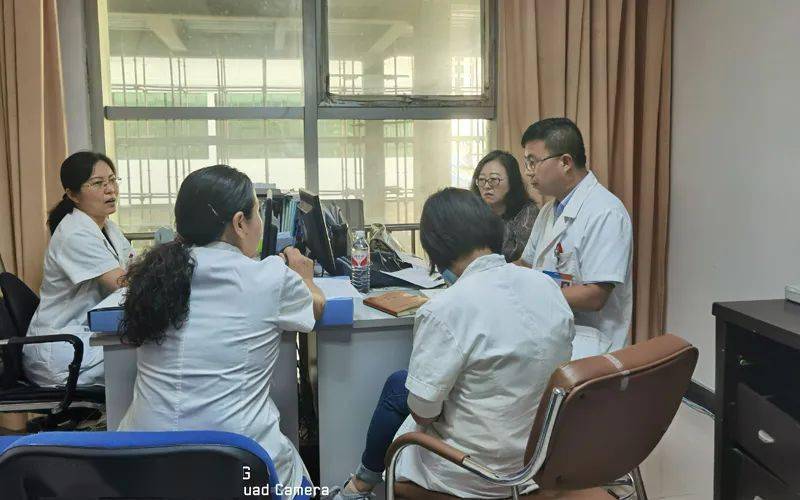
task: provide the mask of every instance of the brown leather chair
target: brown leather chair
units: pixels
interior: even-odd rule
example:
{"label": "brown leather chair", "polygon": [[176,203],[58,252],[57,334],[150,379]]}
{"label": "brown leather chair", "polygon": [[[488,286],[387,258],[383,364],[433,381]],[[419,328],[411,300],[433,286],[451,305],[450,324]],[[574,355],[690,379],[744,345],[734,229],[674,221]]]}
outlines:
{"label": "brown leather chair", "polygon": [[[387,452],[386,499],[448,500],[456,497],[427,490],[411,482],[395,482],[395,469],[398,455],[407,446],[420,446],[486,480],[488,484],[508,486],[512,498],[575,500],[608,500],[616,498],[603,487],[620,483],[618,479],[627,475],[639,500],[647,499],[637,468],[652,451],[671,423],[689,384],[698,356],[698,350],[679,337],[666,335],[608,354],[565,363],[554,372],[542,397],[527,445],[522,469],[510,475],[501,475],[478,463],[467,454],[448,445],[437,438],[420,432],[412,432],[398,437]],[[521,496],[518,491],[533,480],[541,489]]]}

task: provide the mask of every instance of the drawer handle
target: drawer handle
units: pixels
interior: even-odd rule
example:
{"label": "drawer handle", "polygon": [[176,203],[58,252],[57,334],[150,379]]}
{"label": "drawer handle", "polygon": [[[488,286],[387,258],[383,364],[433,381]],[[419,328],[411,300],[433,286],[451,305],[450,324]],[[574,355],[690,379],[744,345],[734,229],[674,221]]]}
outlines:
{"label": "drawer handle", "polygon": [[773,437],[765,431],[763,430],[759,430],[758,432],[758,436],[759,440],[765,444],[773,444],[775,441]]}

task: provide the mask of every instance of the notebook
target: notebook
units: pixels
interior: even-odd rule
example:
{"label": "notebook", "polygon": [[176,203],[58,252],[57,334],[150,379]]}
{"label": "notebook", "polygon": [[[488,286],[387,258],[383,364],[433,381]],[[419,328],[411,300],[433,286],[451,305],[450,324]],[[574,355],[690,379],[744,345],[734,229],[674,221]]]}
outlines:
{"label": "notebook", "polygon": [[392,315],[399,317],[411,316],[415,314],[416,310],[428,300],[427,297],[416,295],[403,291],[391,291],[383,294],[365,298],[363,302],[364,304]]}

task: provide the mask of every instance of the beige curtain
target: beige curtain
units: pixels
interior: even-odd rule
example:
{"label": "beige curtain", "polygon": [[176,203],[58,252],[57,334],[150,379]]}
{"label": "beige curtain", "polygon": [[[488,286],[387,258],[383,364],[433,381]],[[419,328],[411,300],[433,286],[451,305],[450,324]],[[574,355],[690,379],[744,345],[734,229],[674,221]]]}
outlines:
{"label": "beige curtain", "polygon": [[500,0],[499,8],[498,147],[514,152],[521,159],[520,137],[527,126],[544,117],[565,116],[574,120],[583,133],[590,166],[600,181],[621,199],[631,214],[634,225],[634,342],[662,334],[665,320],[669,182],[672,16],[673,0]]}
{"label": "beige curtain", "polygon": [[2,40],[0,44],[0,255],[7,271],[17,274],[32,288],[38,291],[41,280],[44,253],[48,237],[45,223],[47,209],[62,196],[58,167],[66,155],[66,139],[56,6],[56,0],[0,0],[0,25],[2,29]]}

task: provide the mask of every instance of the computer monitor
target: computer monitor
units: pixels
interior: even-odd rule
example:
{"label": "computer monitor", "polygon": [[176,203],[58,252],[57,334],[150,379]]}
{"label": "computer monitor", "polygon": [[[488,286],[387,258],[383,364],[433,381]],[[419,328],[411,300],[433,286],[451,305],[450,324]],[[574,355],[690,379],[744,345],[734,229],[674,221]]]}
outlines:
{"label": "computer monitor", "polygon": [[311,258],[319,262],[325,271],[332,275],[336,275],[336,268],[328,230],[318,194],[300,189],[299,220],[302,231],[302,241],[310,253]]}
{"label": "computer monitor", "polygon": [[260,256],[263,259],[269,256],[276,254],[278,226],[274,208],[275,204],[275,200],[271,197],[267,196],[259,196],[261,204],[261,212],[263,223],[263,233]]}

